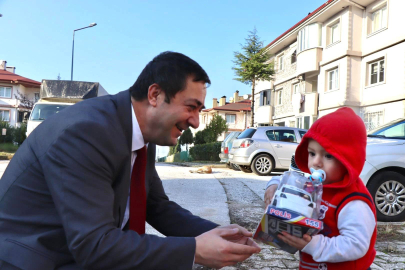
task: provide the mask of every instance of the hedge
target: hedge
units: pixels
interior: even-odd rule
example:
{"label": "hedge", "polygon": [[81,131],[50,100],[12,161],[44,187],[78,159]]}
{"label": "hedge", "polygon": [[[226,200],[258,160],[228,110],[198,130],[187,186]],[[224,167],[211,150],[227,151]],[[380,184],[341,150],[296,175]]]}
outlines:
{"label": "hedge", "polygon": [[215,142],[211,143],[195,145],[194,147],[191,147],[189,151],[191,156],[193,160],[198,161],[220,161],[219,155],[221,151],[221,143],[223,142]]}

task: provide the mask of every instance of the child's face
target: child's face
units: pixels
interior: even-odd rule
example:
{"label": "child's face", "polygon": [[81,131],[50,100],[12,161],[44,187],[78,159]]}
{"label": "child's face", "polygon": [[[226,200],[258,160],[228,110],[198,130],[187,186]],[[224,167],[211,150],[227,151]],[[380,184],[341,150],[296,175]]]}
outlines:
{"label": "child's face", "polygon": [[308,146],[308,168],[321,169],[325,171],[326,175],[326,180],[323,184],[329,184],[343,180],[344,176],[347,172],[347,171],[343,164],[338,160],[328,153],[318,142],[314,140],[310,140]]}

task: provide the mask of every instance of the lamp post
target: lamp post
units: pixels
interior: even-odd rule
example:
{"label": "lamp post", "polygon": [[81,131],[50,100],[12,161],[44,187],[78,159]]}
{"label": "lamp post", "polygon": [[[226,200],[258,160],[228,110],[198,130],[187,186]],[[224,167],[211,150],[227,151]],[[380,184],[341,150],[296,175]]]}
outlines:
{"label": "lamp post", "polygon": [[73,31],[73,37],[72,52],[72,56],[71,73],[71,80],[73,80],[73,67],[74,51],[74,43],[75,31],[77,31],[92,27],[96,26],[98,24],[94,23],[89,24],[91,25],[82,28],[76,29]]}

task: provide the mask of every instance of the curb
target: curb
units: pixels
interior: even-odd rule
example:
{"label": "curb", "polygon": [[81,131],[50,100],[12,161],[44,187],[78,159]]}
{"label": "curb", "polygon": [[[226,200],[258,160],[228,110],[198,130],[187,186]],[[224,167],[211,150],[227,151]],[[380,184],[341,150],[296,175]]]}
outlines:
{"label": "curb", "polygon": [[212,168],[226,168],[226,164],[219,164],[201,163],[194,163],[184,162],[186,163],[178,162],[160,162],[163,163],[170,164],[179,166],[188,167],[197,167],[208,166],[212,166]]}
{"label": "curb", "polygon": [[405,225],[405,221],[401,222],[383,222],[377,221],[377,226],[390,225]]}

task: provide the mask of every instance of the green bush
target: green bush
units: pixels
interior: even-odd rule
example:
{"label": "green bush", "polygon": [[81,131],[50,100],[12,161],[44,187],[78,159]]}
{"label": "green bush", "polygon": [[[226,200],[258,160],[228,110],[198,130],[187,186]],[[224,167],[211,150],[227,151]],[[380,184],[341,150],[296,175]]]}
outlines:
{"label": "green bush", "polygon": [[27,127],[26,123],[22,123],[20,127],[14,128],[13,133],[13,139],[16,144],[21,145],[26,138],[26,135]]}
{"label": "green bush", "polygon": [[221,151],[221,142],[214,142],[212,143],[203,144],[195,145],[196,146],[190,148],[190,156],[191,154],[193,160],[196,161],[220,161],[219,155]]}
{"label": "green bush", "polygon": [[2,129],[5,128],[7,129],[5,137],[4,135],[1,135],[0,137],[0,143],[12,143],[14,138],[13,137],[14,131],[14,127],[9,124],[8,122],[4,121],[0,121],[0,134],[2,134]]}
{"label": "green bush", "polygon": [[196,133],[194,138],[193,141],[195,145],[199,145],[204,144],[206,143],[204,139],[205,135],[208,132],[205,129],[200,131],[199,131]]}

